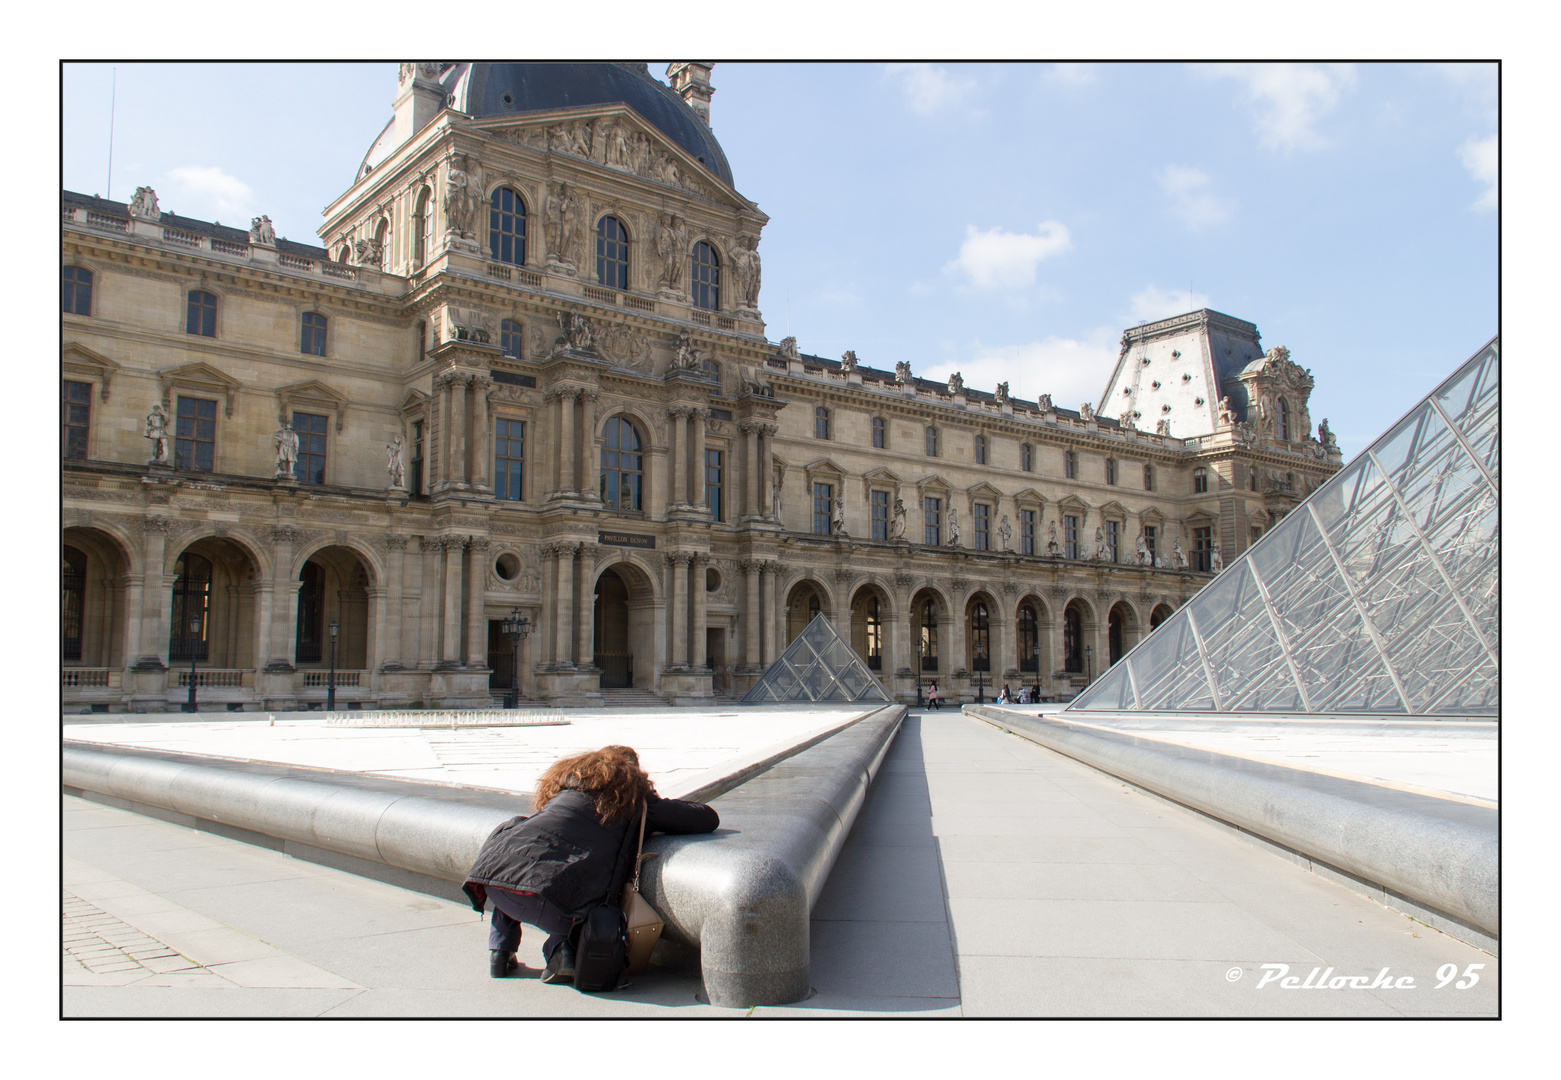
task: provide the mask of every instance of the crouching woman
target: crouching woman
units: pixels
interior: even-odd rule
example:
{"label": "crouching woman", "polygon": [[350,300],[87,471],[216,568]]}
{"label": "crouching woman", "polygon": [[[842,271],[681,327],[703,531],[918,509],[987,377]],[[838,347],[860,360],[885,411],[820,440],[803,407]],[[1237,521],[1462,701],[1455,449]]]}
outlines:
{"label": "crouching woman", "polygon": [[549,935],[543,946],[543,983],[561,983],[574,979],[573,925],[586,908],[605,900],[616,903],[633,869],[642,808],[646,818],[645,831],[688,834],[713,832],[719,825],[718,813],[708,805],[660,798],[631,747],[613,746],[557,761],[541,777],[534,798],[535,814],[510,819],[496,828],[486,840],[462,887],[480,914],[490,900],[494,904],[489,939],[491,976],[502,979],[516,970],[522,922],[532,924]]}

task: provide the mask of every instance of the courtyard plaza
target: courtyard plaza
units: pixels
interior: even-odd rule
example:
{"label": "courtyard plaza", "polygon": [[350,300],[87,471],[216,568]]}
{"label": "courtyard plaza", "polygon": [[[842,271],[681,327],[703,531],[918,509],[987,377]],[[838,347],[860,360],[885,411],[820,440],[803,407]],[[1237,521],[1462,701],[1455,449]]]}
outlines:
{"label": "courtyard plaza", "polygon": [[[907,715],[811,916],[812,997],[792,1005],[751,1009],[752,1016],[1363,1016],[1495,1016],[1498,1009],[1499,959],[1255,845],[1224,825],[958,711]],[[64,795],[62,1012],[68,1016],[257,1016],[728,1017],[741,1014],[704,1004],[697,975],[652,969],[616,995],[588,995],[539,983],[541,934],[527,929],[516,978],[497,982],[486,975],[486,923],[462,902],[397,887],[217,835]],[[851,709],[817,708],[600,714],[565,710],[568,725],[455,730],[454,741],[469,738],[460,757],[435,748],[451,731],[330,728],[320,719],[66,724],[65,739],[523,791],[555,756],[616,741],[637,746],[664,795],[686,791],[787,741],[801,742],[850,718]],[[1388,783],[1482,798],[1480,783],[1417,771],[1436,751],[1375,735],[1375,758]],[[1362,775],[1361,760],[1333,732],[1287,745],[1287,764]]]}

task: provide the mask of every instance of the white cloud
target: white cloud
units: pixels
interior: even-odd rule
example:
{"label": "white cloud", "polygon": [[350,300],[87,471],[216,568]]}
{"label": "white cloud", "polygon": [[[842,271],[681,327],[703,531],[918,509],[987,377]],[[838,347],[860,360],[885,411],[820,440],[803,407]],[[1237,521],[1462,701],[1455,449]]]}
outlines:
{"label": "white cloud", "polygon": [[969,80],[954,79],[943,67],[922,63],[896,63],[884,65],[884,75],[898,83],[912,110],[924,114],[929,114],[960,103],[974,90],[975,84]]}
{"label": "white cloud", "polygon": [[1326,144],[1316,127],[1322,116],[1334,108],[1345,91],[1353,88],[1355,81],[1354,67],[1347,64],[1280,64],[1231,64],[1199,65],[1195,69],[1209,77],[1235,79],[1245,86],[1245,99],[1257,114],[1260,144],[1265,148],[1286,151],[1317,148]]}
{"label": "white cloud", "polygon": [[1067,85],[1088,85],[1097,82],[1097,65],[1085,63],[1055,63],[1046,71],[1046,78],[1050,81]]}
{"label": "white cloud", "polygon": [[159,192],[159,203],[184,216],[202,218],[216,218],[227,216],[231,223],[236,218],[241,220],[256,213],[254,192],[248,185],[216,166],[180,166],[169,171],[168,176],[171,182],[166,193]]}
{"label": "white cloud", "polygon": [[1472,208],[1476,210],[1496,210],[1498,203],[1498,136],[1492,135],[1484,139],[1468,139],[1458,151],[1464,167],[1478,183],[1485,185],[1485,189]]}
{"label": "white cloud", "polygon": [[943,380],[958,369],[967,387],[992,392],[999,382],[1009,382],[1012,396],[1033,402],[1042,393],[1050,393],[1058,407],[1075,408],[1083,401],[1094,401],[1108,380],[1116,362],[1120,331],[1102,327],[1081,340],[1052,336],[1042,340],[1013,345],[975,343],[967,356],[916,372],[923,378]]}
{"label": "white cloud", "polygon": [[1209,296],[1187,290],[1164,290],[1150,284],[1130,298],[1130,320],[1134,322],[1148,322],[1183,314],[1209,306]]}
{"label": "white cloud", "polygon": [[984,289],[1028,287],[1034,284],[1036,269],[1041,260],[1071,249],[1071,239],[1067,227],[1057,221],[1039,223],[1037,234],[1018,234],[995,228],[983,232],[969,225],[958,256],[945,266],[944,271],[962,271],[975,287]]}
{"label": "white cloud", "polygon": [[1189,166],[1167,165],[1159,174],[1161,189],[1169,199],[1171,213],[1190,229],[1195,230],[1226,221],[1234,212],[1234,202],[1214,195],[1211,178],[1200,170]]}

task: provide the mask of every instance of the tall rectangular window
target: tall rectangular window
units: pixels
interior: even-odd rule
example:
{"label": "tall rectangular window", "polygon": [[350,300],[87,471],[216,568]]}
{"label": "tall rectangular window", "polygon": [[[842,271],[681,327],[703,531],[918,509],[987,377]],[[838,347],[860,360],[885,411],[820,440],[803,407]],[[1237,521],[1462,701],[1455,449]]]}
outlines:
{"label": "tall rectangular window", "polygon": [[1146,464],[1144,467],[1144,490],[1149,491],[1154,491],[1154,473],[1152,465]]}
{"label": "tall rectangular window", "polygon": [[519,420],[500,418],[495,421],[494,442],[495,447],[494,488],[495,497],[502,500],[519,501],[523,499],[525,422]]}
{"label": "tall rectangular window", "polygon": [[1070,450],[1066,450],[1063,455],[1064,461],[1064,474],[1065,478],[1070,479],[1076,478],[1076,470],[1077,464],[1075,451]]}
{"label": "tall rectangular window", "polygon": [[938,446],[937,431],[935,427],[928,426],[925,430],[926,456],[933,457],[938,456]]}
{"label": "tall rectangular window", "polygon": [[1249,529],[1249,545],[1257,542],[1263,534],[1263,528],[1260,526],[1251,526]]}
{"label": "tall rectangular window", "polygon": [[302,354],[326,356],[326,334],[327,320],[325,316],[312,312],[306,312],[301,317],[300,350]]}
{"label": "tall rectangular window", "polygon": [[828,407],[818,406],[815,410],[815,438],[826,440],[830,438],[830,413]]}
{"label": "tall rectangular window", "polygon": [[193,469],[211,471],[214,467],[214,452],[216,401],[179,397],[176,404],[175,465],[176,469]]}
{"label": "tall rectangular window", "polygon": [[85,460],[87,456],[92,384],[66,381],[62,385],[62,457],[68,459]]}
{"label": "tall rectangular window", "polygon": [[1018,513],[1020,530],[1020,553],[1027,555],[1036,555],[1036,511],[1032,509],[1020,509]]}
{"label": "tall rectangular window", "polygon": [[217,299],[214,295],[198,290],[187,293],[187,316],[186,333],[195,335],[211,337],[215,337],[215,319]]}
{"label": "tall rectangular window", "polygon": [[1033,471],[1033,445],[1027,442],[1020,445],[1020,465],[1022,471],[1030,472]]}
{"label": "tall rectangular window", "polygon": [[889,512],[889,492],[880,490],[874,490],[870,492],[871,538],[875,540],[884,541],[888,539]]}
{"label": "tall rectangular window", "polygon": [[972,505],[974,533],[974,549],[980,551],[990,551],[990,506],[980,503],[976,503]]}
{"label": "tall rectangular window", "polygon": [[1146,525],[1143,530],[1146,548],[1153,565],[1158,565],[1157,540],[1157,527]]}
{"label": "tall rectangular window", "polygon": [[413,436],[410,463],[410,493],[414,495],[424,495],[425,449],[424,421],[413,421]]}
{"label": "tall rectangular window", "polygon": [[1192,569],[1202,572],[1210,572],[1212,568],[1211,548],[1212,550],[1212,527],[1199,527],[1192,530],[1193,536]]}
{"label": "tall rectangular window", "polygon": [[86,269],[70,266],[65,266],[62,273],[62,312],[70,314],[91,315],[92,273]]}
{"label": "tall rectangular window", "polygon": [[723,450],[705,449],[705,498],[713,521],[724,521],[723,510]]}
{"label": "tall rectangular window", "polygon": [[1072,559],[1079,559],[1078,538],[1078,517],[1070,515],[1064,515],[1062,519],[1063,525],[1063,553],[1065,558]]}
{"label": "tall rectangular window", "polygon": [[1109,458],[1105,462],[1105,481],[1107,485],[1116,485],[1117,481],[1117,464],[1115,459]]}
{"label": "tall rectangular window", "polygon": [[1120,524],[1115,521],[1107,521],[1104,525],[1104,533],[1107,561],[1114,563],[1119,562]]}
{"label": "tall rectangular window", "polygon": [[300,483],[311,484],[325,484],[327,416],[298,413],[294,412],[291,425],[300,438],[295,470],[295,475]]}
{"label": "tall rectangular window", "polygon": [[939,546],[941,542],[941,499],[933,497],[924,497],[924,544],[928,546]]}
{"label": "tall rectangular window", "polygon": [[501,350],[504,356],[514,358],[520,358],[523,344],[523,331],[522,324],[514,320],[504,319],[500,325],[500,342]]}
{"label": "tall rectangular window", "polygon": [[830,535],[831,510],[833,506],[834,490],[832,484],[817,483],[813,484],[813,533],[817,535]]}
{"label": "tall rectangular window", "polygon": [[983,465],[987,463],[987,453],[988,445],[986,436],[977,434],[975,437],[974,444],[974,457],[975,463]]}
{"label": "tall rectangular window", "polygon": [[1194,493],[1206,493],[1208,490],[1208,480],[1207,471],[1204,467],[1199,467],[1194,469],[1193,480],[1193,489]]}
{"label": "tall rectangular window", "polygon": [[871,422],[872,444],[873,448],[881,449],[886,448],[886,420],[882,417],[873,417]]}

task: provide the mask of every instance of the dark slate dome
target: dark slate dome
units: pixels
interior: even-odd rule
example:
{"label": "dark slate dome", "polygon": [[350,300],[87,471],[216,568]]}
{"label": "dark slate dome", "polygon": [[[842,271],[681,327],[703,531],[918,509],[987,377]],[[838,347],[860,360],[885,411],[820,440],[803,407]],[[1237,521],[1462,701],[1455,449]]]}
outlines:
{"label": "dark slate dome", "polygon": [[644,64],[614,63],[510,63],[478,62],[455,74],[455,107],[475,118],[490,118],[583,106],[619,103],[625,104],[705,166],[709,172],[733,187],[731,168],[712,132],[675,90],[653,78]]}

